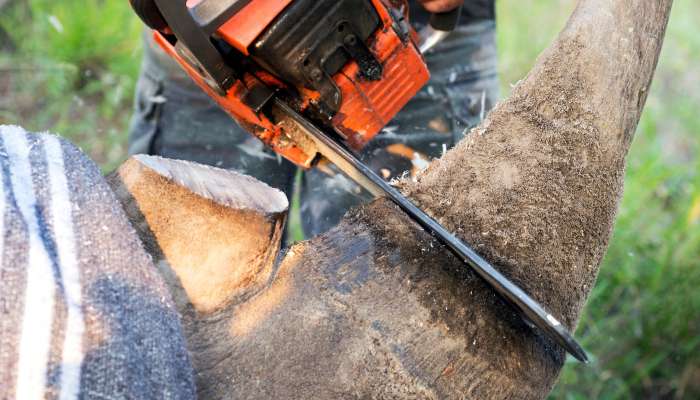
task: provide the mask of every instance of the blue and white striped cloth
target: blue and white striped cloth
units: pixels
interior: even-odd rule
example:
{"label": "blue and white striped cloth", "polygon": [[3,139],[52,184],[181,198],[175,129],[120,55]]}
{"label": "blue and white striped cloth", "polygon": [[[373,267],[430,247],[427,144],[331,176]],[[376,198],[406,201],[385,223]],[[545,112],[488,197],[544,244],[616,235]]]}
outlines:
{"label": "blue and white striped cloth", "polygon": [[96,166],[71,144],[55,136],[27,134],[22,128],[0,125],[0,398],[29,400],[94,398],[125,399],[190,399],[195,397],[193,374],[178,317],[165,285],[161,279]]}

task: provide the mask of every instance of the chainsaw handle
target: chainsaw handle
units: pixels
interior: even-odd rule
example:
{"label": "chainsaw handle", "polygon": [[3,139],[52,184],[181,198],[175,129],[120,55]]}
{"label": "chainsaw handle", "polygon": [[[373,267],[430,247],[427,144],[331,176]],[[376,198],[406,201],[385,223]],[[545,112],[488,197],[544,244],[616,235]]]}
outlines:
{"label": "chainsaw handle", "polygon": [[437,31],[450,32],[455,30],[459,22],[461,15],[463,6],[461,5],[451,11],[432,14],[429,21],[430,26]]}

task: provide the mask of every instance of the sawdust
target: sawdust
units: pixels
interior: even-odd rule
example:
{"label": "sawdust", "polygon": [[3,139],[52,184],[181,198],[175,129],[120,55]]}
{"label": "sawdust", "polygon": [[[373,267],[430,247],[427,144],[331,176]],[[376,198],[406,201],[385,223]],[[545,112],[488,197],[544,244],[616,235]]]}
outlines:
{"label": "sawdust", "polygon": [[[381,199],[368,206],[357,210],[350,216],[353,225],[371,231],[376,239],[375,268],[401,281],[402,292],[396,291],[406,301],[416,299],[420,304],[410,312],[417,315],[423,310],[429,314],[420,328],[405,329],[401,334],[422,336],[433,328],[443,332],[440,341],[430,341],[430,348],[421,349],[417,339],[411,340],[405,352],[452,355],[432,378],[430,387],[437,392],[436,398],[453,398],[455,393],[463,393],[469,398],[504,398],[517,389],[520,398],[538,398],[542,381],[554,381],[558,370],[555,366],[563,364],[563,354],[559,348],[545,340],[524,324],[517,314],[494,293],[480,278],[401,212],[389,200]],[[402,369],[394,369],[393,372],[385,372],[387,380],[400,373]],[[378,311],[376,318],[387,318]],[[419,371],[419,366],[407,366]],[[388,286],[397,284],[383,283]],[[468,392],[464,389],[467,382]]]}

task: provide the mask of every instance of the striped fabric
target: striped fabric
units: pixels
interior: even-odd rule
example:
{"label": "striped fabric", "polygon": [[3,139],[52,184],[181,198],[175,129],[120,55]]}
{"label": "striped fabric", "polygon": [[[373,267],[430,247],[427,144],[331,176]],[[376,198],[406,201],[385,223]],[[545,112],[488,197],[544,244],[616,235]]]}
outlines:
{"label": "striped fabric", "polygon": [[29,134],[17,127],[0,125],[0,399],[182,399],[194,399],[193,375],[178,317],[166,288],[95,165],[73,146],[55,136]]}

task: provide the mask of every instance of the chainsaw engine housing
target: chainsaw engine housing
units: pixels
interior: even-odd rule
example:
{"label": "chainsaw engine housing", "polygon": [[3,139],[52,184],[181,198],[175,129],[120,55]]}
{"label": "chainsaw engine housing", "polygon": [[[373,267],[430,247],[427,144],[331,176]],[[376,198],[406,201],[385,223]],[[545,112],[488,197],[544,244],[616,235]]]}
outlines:
{"label": "chainsaw engine housing", "polygon": [[154,0],[168,27],[154,31],[156,42],[184,68],[197,84],[245,128],[278,153],[298,165],[307,168],[318,158],[313,144],[285,122],[284,116],[271,111],[268,106],[273,96],[279,96],[316,125],[328,132],[332,132],[350,148],[359,149],[375,136],[428,81],[430,72],[416,46],[416,34],[408,25],[406,1],[399,0],[189,0],[186,4],[171,0]]}

